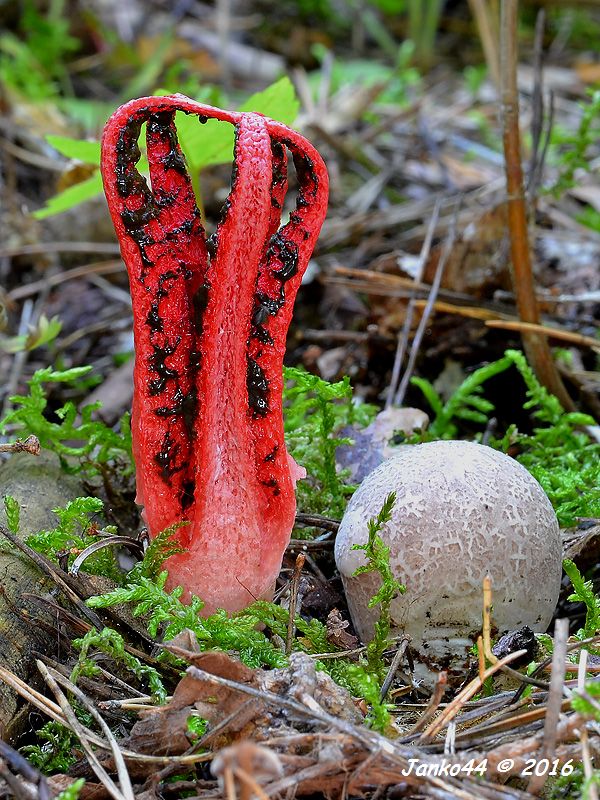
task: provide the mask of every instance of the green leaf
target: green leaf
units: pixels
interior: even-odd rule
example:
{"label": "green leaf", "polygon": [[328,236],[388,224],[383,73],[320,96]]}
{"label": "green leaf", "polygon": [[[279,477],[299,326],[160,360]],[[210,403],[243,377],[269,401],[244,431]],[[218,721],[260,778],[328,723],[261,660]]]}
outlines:
{"label": "green leaf", "polygon": [[[197,172],[206,166],[226,163],[233,159],[234,129],[230,124],[216,120],[210,120],[204,125],[199,124],[197,116],[177,112],[176,123],[179,141],[187,161],[195,185]],[[289,78],[283,77],[263,91],[254,94],[241,106],[240,111],[255,111],[287,124],[292,124],[298,114],[299,104],[294,88]],[[43,219],[66,211],[102,193],[102,180],[99,170],[89,178],[71,187],[49,199],[44,207],[34,212],[32,216],[37,219]],[[47,140],[54,148],[67,157],[95,165],[100,163],[100,143],[95,141],[76,140],[69,137],[47,136]],[[147,168],[146,159],[141,159],[136,168],[143,173]]]}
{"label": "green leaf", "polygon": [[292,125],[299,113],[299,103],[293,85],[288,77],[284,76],[261,92],[255,93],[237,110],[244,112],[251,111],[257,112],[288,125]]}
{"label": "green leaf", "polygon": [[99,141],[93,141],[79,140],[68,137],[64,137],[52,135],[47,135],[46,139],[51,146],[63,155],[70,159],[74,159],[92,165],[99,166],[101,153],[101,145]]}
{"label": "green leaf", "polygon": [[[225,163],[233,159],[234,131],[230,124],[216,120],[210,120],[205,124],[200,124],[195,116],[178,113],[176,122],[179,140],[191,170],[199,170],[206,166]],[[277,81],[262,91],[251,96],[238,110],[243,112],[252,111],[263,114],[291,126],[298,115],[299,104],[293,85],[287,76]]]}
{"label": "green leaf", "polygon": [[200,124],[196,116],[188,115],[178,112],[176,116],[176,124],[179,141],[189,167],[191,171],[196,172],[209,165],[225,163],[233,159],[234,130],[230,124],[217,120],[209,120],[204,124]]}
{"label": "green leaf", "polygon": [[[82,130],[92,131],[101,129],[108,118],[115,110],[114,102],[86,99],[80,97],[74,98],[62,97],[57,99],[57,104],[60,110]],[[93,163],[99,163],[99,160]]]}
{"label": "green leaf", "polygon": [[32,216],[36,219],[43,219],[66,211],[102,193],[102,180],[99,169],[89,178],[69,188],[49,199],[44,207],[32,213]]}
{"label": "green leaf", "polygon": [[49,320],[46,316],[42,314],[36,326],[31,326],[28,334],[4,338],[0,339],[0,350],[9,353],[15,353],[25,351],[29,351],[49,343],[58,335],[61,329],[62,325],[58,317],[53,317]]}

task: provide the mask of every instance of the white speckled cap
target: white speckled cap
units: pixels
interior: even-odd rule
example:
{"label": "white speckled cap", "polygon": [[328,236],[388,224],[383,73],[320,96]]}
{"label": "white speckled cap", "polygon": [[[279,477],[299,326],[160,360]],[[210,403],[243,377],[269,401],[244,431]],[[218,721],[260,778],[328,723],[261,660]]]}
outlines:
{"label": "white speckled cap", "polygon": [[351,615],[358,634],[366,642],[372,637],[379,608],[368,609],[368,601],[381,584],[376,572],[352,577],[357,567],[365,563],[364,551],[353,551],[350,546],[367,542],[367,521],[378,514],[387,495],[394,490],[397,496],[391,519],[380,536],[391,549],[390,562],[396,578],[406,585],[406,593],[393,600],[391,611],[394,628],[410,635],[420,677],[430,684],[436,671],[449,669],[449,676],[463,677],[470,650],[482,626],[482,582],[487,573],[492,577],[493,603],[492,619],[500,633],[527,625],[537,632],[546,630],[557,603],[561,579],[562,549],[558,523],[551,504],[540,485],[522,465],[503,453],[475,443],[459,441],[441,441],[405,447],[367,476],[349,502],[336,538],[335,560],[342,577]]}

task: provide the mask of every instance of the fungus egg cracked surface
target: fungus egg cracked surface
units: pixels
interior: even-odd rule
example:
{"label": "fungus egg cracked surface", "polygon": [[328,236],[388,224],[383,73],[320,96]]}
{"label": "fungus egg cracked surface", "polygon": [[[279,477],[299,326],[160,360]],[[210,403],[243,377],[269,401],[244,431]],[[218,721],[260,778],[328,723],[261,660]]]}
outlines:
{"label": "fungus egg cracked surface", "polygon": [[505,454],[475,443],[458,441],[440,441],[404,447],[367,476],[349,502],[336,538],[335,559],[343,580],[351,616],[357,632],[364,642],[371,640],[380,608],[368,609],[368,602],[381,585],[378,573],[352,575],[365,561],[364,551],[352,550],[352,545],[366,543],[368,520],[377,516],[387,495],[394,490],[397,496],[391,520],[379,534],[390,550],[390,564],[396,578],[406,585],[406,593],[395,598],[391,605],[393,633],[406,632],[411,638],[416,676],[431,685],[438,670],[447,669],[450,682],[464,676],[472,646],[482,626],[482,581],[487,574],[491,575],[493,596],[492,621],[500,634],[527,625],[537,632],[546,630],[558,601],[561,577],[562,551],[559,527],[554,510],[540,485],[523,466]]}

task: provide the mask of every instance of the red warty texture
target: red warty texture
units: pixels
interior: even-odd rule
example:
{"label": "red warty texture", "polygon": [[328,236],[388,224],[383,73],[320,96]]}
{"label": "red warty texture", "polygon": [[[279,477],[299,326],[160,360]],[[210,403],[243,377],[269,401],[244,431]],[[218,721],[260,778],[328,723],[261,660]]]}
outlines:
{"label": "red warty texture", "polygon": [[[283,433],[282,402],[282,364],[294,300],[326,213],[329,177],[317,151],[298,133],[260,114],[230,112],[200,104],[181,95],[142,98],[123,105],[107,122],[102,143],[102,171],[106,196],[130,279],[136,352],[132,429],[138,496],[151,537],[180,520],[190,522],[177,532],[185,552],[168,559],[169,587],[179,586],[204,599],[206,614],[218,608],[236,611],[270,592],[279,571],[295,518],[295,481],[305,473],[287,453]],[[212,117],[234,124],[236,137],[232,186],[214,235],[206,238],[174,124],[176,110],[198,116],[201,123]],[[298,182],[297,205],[281,227],[281,212],[287,189],[287,149],[291,152]],[[141,124],[145,123],[151,187],[137,170]]]}

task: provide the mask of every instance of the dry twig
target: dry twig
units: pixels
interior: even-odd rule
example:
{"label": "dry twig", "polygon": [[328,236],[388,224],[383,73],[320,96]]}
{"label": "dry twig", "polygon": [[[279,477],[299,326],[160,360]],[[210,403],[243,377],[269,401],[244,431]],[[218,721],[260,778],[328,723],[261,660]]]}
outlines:
{"label": "dry twig", "polygon": [[[517,81],[517,22],[518,0],[506,0],[502,3],[501,26],[501,56],[503,135],[505,159],[508,216],[513,284],[520,318],[523,322],[540,324],[539,311],[536,300],[530,249],[521,157]],[[564,386],[552,357],[546,338],[538,333],[523,331],[523,344],[529,361],[539,380],[552,394],[556,395],[565,409],[573,411],[573,403]]]}

